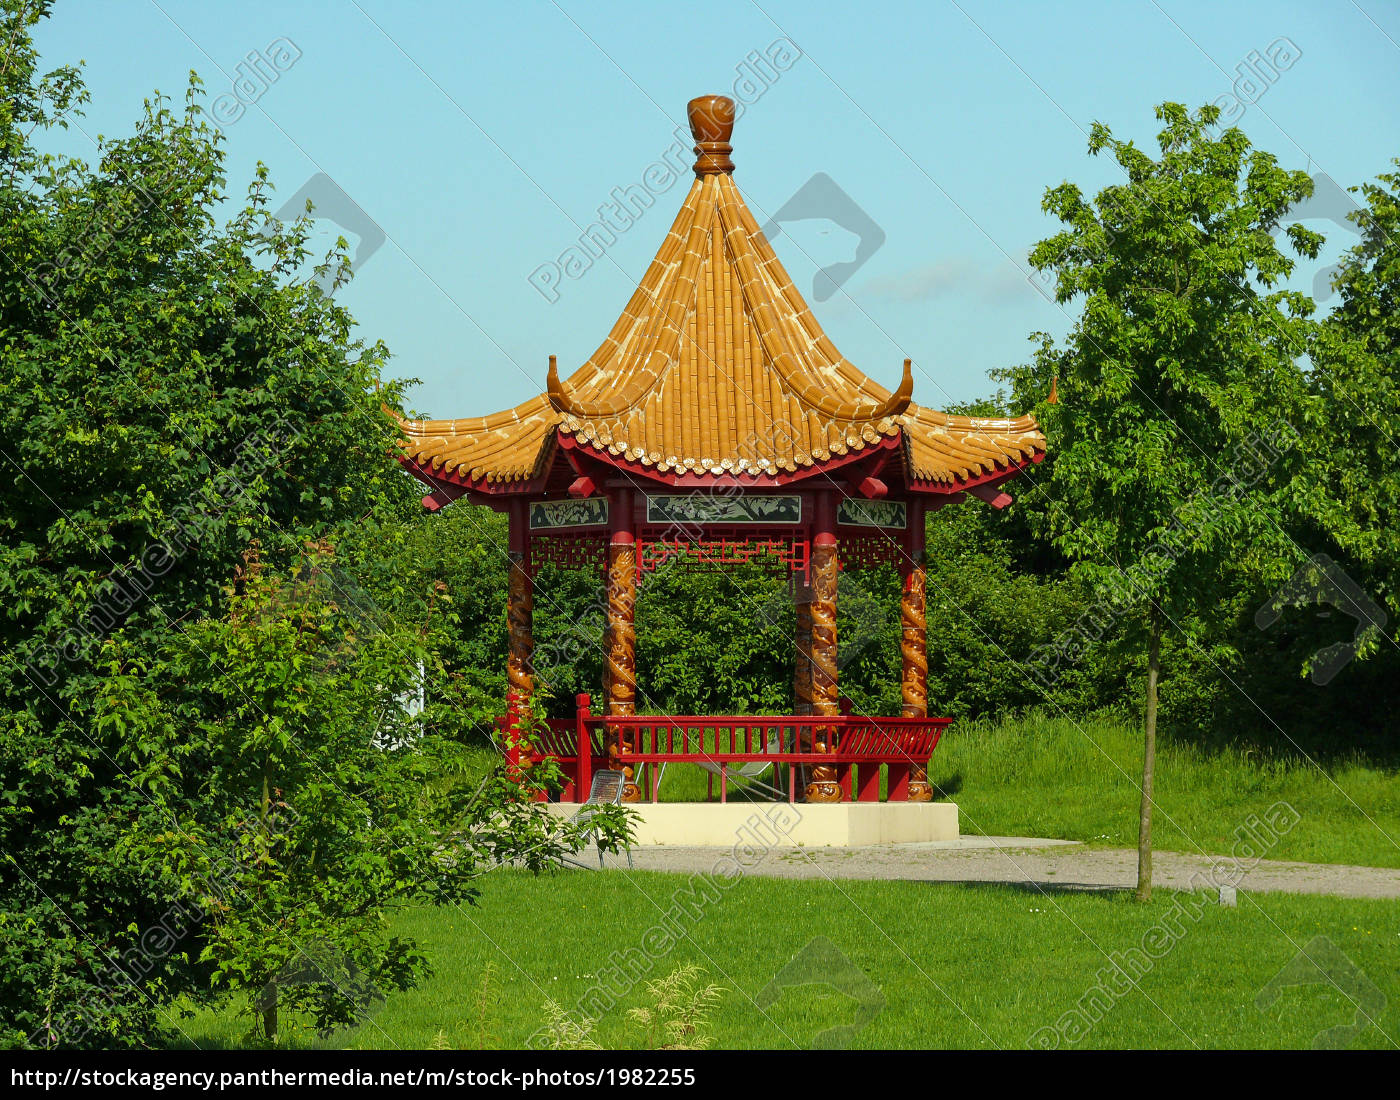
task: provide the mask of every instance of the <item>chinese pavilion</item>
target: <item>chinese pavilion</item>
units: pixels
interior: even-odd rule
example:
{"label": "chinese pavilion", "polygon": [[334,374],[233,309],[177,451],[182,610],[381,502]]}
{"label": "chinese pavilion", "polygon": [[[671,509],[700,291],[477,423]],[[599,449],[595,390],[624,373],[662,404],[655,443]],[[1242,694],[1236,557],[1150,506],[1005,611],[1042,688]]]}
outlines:
{"label": "chinese pavilion", "polygon": [[[627,773],[627,800],[640,799],[636,769],[668,759],[768,760],[788,764],[807,801],[830,802],[853,798],[852,771],[860,767],[860,800],[878,799],[880,764],[887,768],[889,798],[931,799],[924,767],[946,719],[927,718],[924,537],[926,513],[971,495],[999,509],[1011,502],[1000,486],[1045,455],[1045,440],[1033,418],[976,418],[946,414],[914,403],[910,360],[892,393],[844,358],[824,332],[763,234],[734,182],[730,153],[735,104],[725,97],[704,96],[688,104],[697,177],[639,286],[598,350],[564,380],[550,355],[545,391],[512,409],[476,418],[403,421],[400,462],[430,489],[422,504],[433,512],[461,497],[509,515],[508,674],[513,708],[533,692],[531,620],[533,573],[543,563],[600,569],[607,584],[605,715],[593,719],[602,747],[591,749],[581,716],[575,778],[585,791],[594,755]],[[795,715],[761,722],[785,724],[791,742],[777,745],[747,728],[759,719],[638,717],[633,616],[641,576],[679,555],[718,567],[759,557],[792,571],[796,604]],[[840,567],[892,563],[902,573],[902,716],[868,719],[843,714],[837,679],[837,577]],[[730,730],[728,739],[706,743],[699,726]]]}

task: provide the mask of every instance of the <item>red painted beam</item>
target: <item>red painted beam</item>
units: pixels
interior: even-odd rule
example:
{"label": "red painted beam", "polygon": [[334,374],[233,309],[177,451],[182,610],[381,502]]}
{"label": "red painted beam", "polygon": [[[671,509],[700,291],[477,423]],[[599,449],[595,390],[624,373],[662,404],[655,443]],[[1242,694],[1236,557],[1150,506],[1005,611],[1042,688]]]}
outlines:
{"label": "red painted beam", "polygon": [[570,497],[581,499],[591,497],[597,490],[597,486],[594,480],[585,474],[576,478],[569,486],[568,493]]}
{"label": "red painted beam", "polygon": [[868,476],[861,481],[854,487],[862,496],[869,499],[881,499],[888,495],[889,490],[885,482],[875,476]]}
{"label": "red painted beam", "polygon": [[995,486],[987,484],[973,486],[968,489],[968,493],[987,503],[997,510],[1003,509],[1012,503],[1011,495],[1001,491]]}
{"label": "red painted beam", "polygon": [[459,487],[440,483],[434,480],[419,478],[433,491],[422,498],[422,505],[427,511],[435,513],[462,496],[467,494],[467,490]]}

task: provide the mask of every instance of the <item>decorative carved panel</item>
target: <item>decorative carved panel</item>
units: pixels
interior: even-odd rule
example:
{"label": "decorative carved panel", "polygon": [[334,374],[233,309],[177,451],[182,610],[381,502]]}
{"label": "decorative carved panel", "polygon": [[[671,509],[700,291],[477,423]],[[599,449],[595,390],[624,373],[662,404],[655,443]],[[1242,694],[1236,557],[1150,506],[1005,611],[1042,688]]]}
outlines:
{"label": "decorative carved panel", "polygon": [[907,507],[904,501],[853,499],[842,499],[838,505],[838,523],[843,525],[897,529],[907,528]]}
{"label": "decorative carved panel", "polygon": [[802,522],[802,499],[800,495],[763,495],[741,494],[725,495],[709,491],[687,494],[650,495],[647,499],[647,522],[654,524],[700,525],[712,523],[733,523],[795,525]]}
{"label": "decorative carved panel", "polygon": [[533,530],[539,530],[555,528],[584,527],[605,525],[609,518],[608,500],[604,497],[533,502],[530,506],[529,526]]}

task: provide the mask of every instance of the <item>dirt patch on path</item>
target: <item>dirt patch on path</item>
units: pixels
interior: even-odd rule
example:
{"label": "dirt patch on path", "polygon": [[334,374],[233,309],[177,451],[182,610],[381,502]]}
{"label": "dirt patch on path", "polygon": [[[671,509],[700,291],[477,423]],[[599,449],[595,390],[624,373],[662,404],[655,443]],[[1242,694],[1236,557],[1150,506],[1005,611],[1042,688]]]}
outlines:
{"label": "dirt patch on path", "polygon": [[[1124,889],[1136,886],[1136,850],[1091,848],[1071,842],[1031,838],[967,837],[955,842],[840,848],[773,848],[747,872],[767,877],[802,879],[850,879],[1022,884],[1062,889]],[[1365,898],[1400,898],[1400,869],[1265,860],[1242,868],[1225,859],[1163,851],[1154,853],[1154,884],[1164,888],[1187,889],[1231,885],[1248,892],[1281,892]],[[691,873],[712,871],[731,854],[729,849],[657,846],[633,849],[636,869]],[[627,865],[609,856],[608,867]]]}

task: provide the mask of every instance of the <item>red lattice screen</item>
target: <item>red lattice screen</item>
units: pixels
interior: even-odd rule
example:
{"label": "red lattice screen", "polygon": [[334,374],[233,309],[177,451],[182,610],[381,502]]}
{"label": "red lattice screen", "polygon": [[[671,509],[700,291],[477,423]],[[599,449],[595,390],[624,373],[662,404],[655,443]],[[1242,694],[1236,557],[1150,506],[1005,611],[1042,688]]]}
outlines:
{"label": "red lattice screen", "polygon": [[535,569],[544,564],[550,564],[564,570],[602,570],[606,567],[608,535],[605,530],[583,533],[548,535],[532,534],[531,539],[531,564]]}
{"label": "red lattice screen", "polygon": [[[684,569],[722,569],[730,566],[754,563],[778,573],[789,572],[800,574],[805,584],[809,581],[810,543],[801,531],[760,536],[738,530],[707,528],[703,539],[668,538],[674,529],[662,527],[642,527],[638,540],[638,578],[672,562]],[[548,564],[567,570],[602,570],[606,568],[608,536],[605,530],[564,534],[531,534],[531,558],[533,567]],[[844,529],[837,536],[841,568],[866,568],[887,564],[898,567],[904,559],[904,544],[898,534]]]}
{"label": "red lattice screen", "polygon": [[643,528],[639,542],[638,573],[652,572],[674,558],[682,568],[724,568],[728,566],[753,563],[770,568],[774,572],[799,572],[806,576],[809,566],[809,542],[800,532],[759,537],[742,531],[727,531],[721,528],[706,528],[706,538],[692,539],[658,537],[671,533],[669,528]]}
{"label": "red lattice screen", "polygon": [[867,568],[889,563],[897,567],[906,559],[902,534],[863,530],[856,533],[843,528],[838,534],[838,551],[841,568]]}

